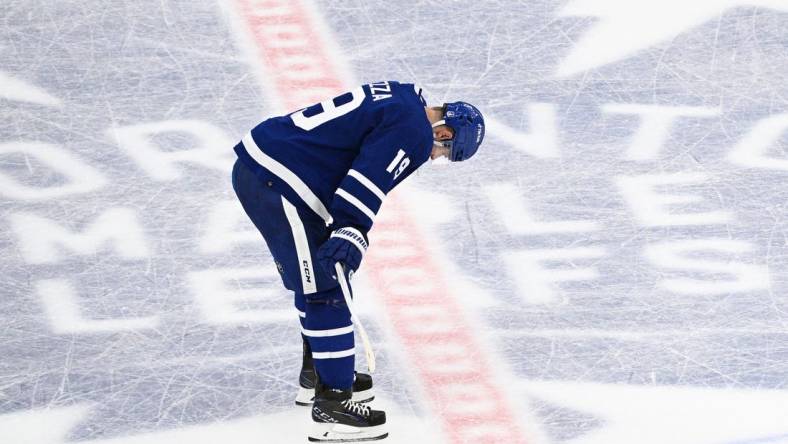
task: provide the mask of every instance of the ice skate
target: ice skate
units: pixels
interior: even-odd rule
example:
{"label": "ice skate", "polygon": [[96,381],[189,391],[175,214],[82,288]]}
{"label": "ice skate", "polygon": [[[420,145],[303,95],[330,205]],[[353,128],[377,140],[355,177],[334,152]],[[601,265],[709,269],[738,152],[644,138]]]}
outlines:
{"label": "ice skate", "polygon": [[367,404],[356,402],[351,399],[352,394],[350,390],[342,390],[330,389],[319,384],[318,385],[312,411],[313,426],[308,438],[312,442],[346,443],[355,442],[364,442],[385,439],[388,435],[386,428],[386,416],[384,411],[371,409]]}

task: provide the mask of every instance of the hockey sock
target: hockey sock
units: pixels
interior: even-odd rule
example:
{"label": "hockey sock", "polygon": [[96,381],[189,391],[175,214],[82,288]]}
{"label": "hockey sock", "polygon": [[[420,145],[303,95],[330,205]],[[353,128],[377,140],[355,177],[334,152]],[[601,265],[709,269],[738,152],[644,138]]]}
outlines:
{"label": "hockey sock", "polygon": [[294,304],[299,316],[299,319],[302,329],[306,328],[305,324],[306,312],[306,300],[305,295],[298,293],[294,293]]}
{"label": "hockey sock", "polygon": [[354,360],[355,356],[353,326],[350,319],[350,313],[343,299],[340,288],[336,288],[308,295],[306,306],[306,314],[304,334],[309,341],[316,371],[322,383],[330,388],[344,390],[351,389],[354,378]]}

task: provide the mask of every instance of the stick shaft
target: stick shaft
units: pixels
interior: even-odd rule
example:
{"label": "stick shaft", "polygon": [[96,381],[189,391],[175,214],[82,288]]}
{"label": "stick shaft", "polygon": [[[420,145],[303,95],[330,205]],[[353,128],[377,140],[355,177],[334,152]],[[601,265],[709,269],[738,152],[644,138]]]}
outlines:
{"label": "stick shaft", "polygon": [[345,301],[351,316],[352,321],[356,326],[362,341],[362,345],[364,349],[368,368],[370,373],[375,372],[375,359],[374,352],[366,332],[360,319],[354,311],[351,292],[341,263],[337,262],[335,265],[337,276]]}

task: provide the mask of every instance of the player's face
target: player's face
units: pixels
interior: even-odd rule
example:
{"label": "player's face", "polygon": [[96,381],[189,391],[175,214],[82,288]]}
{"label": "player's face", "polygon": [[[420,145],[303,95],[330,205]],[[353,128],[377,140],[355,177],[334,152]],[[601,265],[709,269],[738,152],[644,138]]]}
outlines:
{"label": "player's face", "polygon": [[449,126],[445,125],[441,125],[433,128],[434,138],[435,140],[440,141],[451,140],[453,137],[453,130]]}
{"label": "player's face", "polygon": [[[453,137],[453,130],[449,127],[445,125],[441,125],[433,128],[434,140],[439,141],[451,140]],[[443,147],[434,146],[430,157],[433,160],[437,159],[441,157],[448,157],[450,152],[449,148]]]}

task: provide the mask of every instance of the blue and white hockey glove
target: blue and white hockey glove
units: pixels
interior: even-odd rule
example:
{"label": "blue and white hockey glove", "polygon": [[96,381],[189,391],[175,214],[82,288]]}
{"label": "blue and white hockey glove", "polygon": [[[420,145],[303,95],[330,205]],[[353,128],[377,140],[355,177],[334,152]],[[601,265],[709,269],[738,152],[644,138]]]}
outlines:
{"label": "blue and white hockey glove", "polygon": [[329,275],[336,279],[335,263],[339,263],[343,264],[348,280],[359,267],[364,254],[368,246],[368,243],[364,234],[356,228],[350,227],[344,227],[334,230],[329,238],[324,244],[320,246],[317,252],[317,258],[321,265]]}

